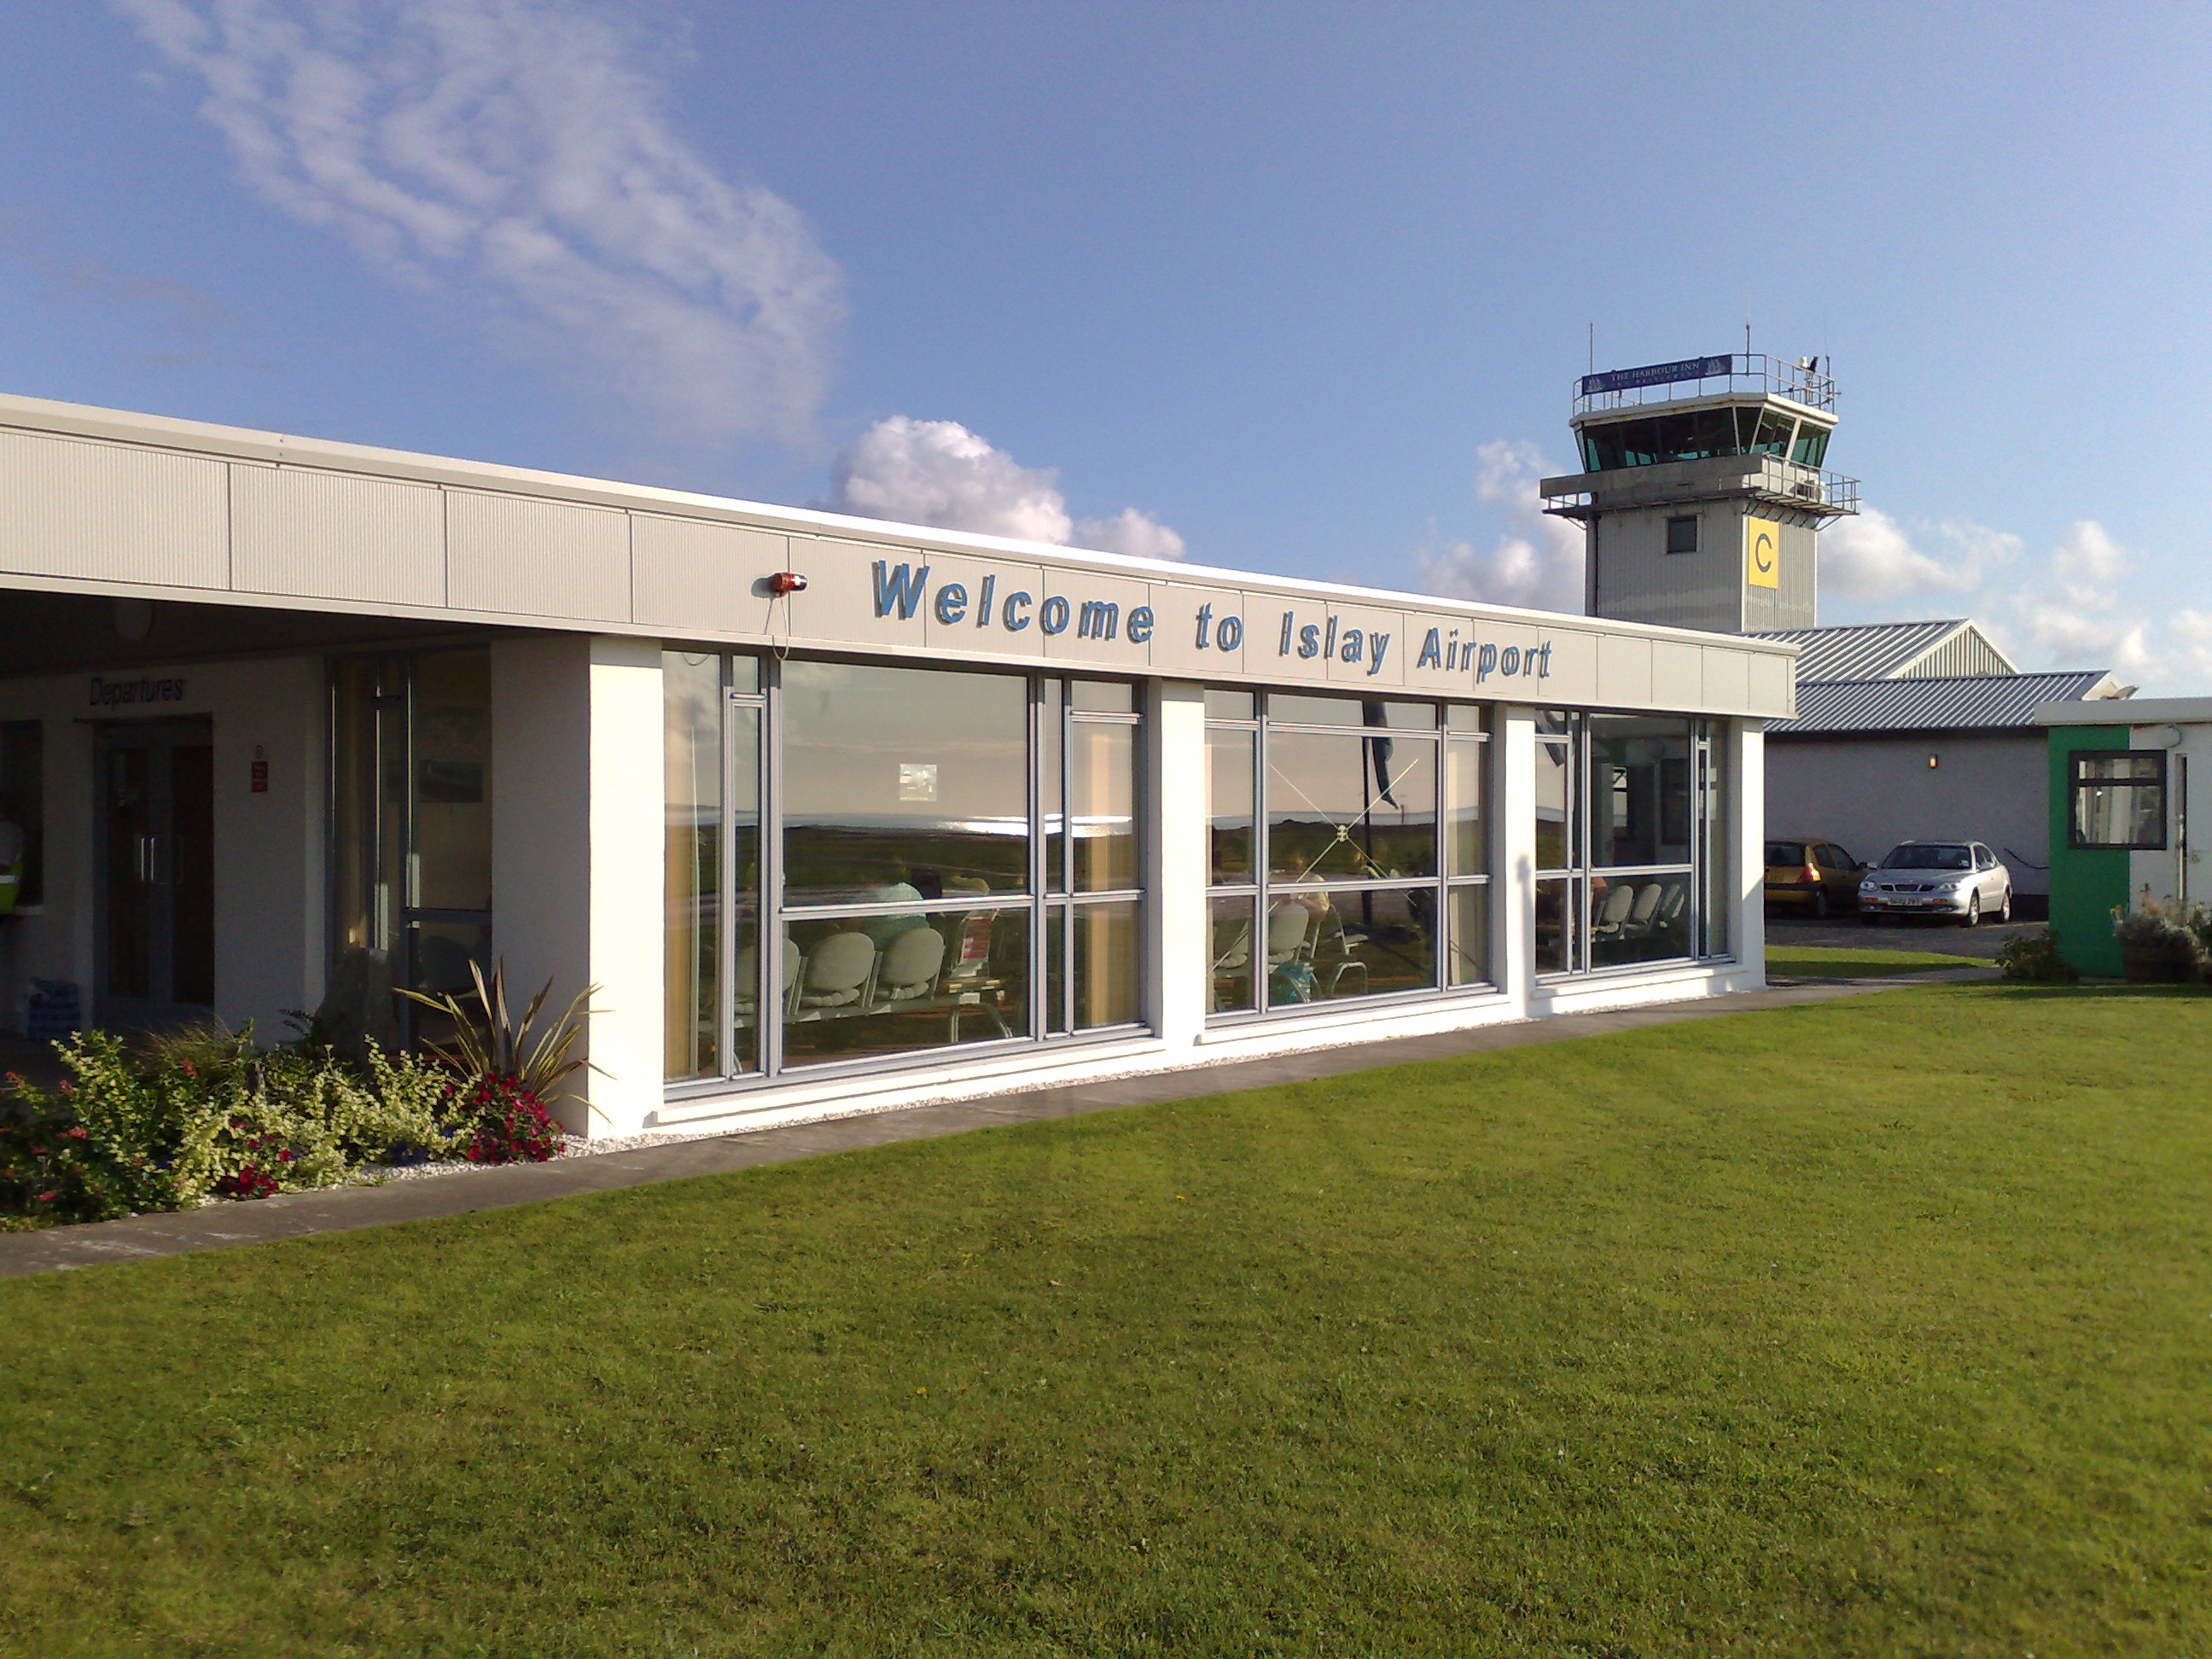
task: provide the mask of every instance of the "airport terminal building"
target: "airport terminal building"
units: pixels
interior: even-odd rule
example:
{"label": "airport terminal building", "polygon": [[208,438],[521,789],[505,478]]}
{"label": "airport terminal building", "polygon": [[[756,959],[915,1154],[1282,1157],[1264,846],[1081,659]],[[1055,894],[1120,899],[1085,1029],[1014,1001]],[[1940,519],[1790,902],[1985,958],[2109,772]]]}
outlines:
{"label": "airport terminal building", "polygon": [[0,924],[0,1021],[75,994],[87,1023],[137,1029],[212,1014],[276,1036],[286,1010],[316,1010],[332,1030],[396,1044],[413,1035],[400,988],[461,988],[471,963],[504,960],[511,988],[597,987],[574,1129],[597,1134],[753,1124],[1753,988],[1761,983],[1762,722],[1794,714],[1791,644],[1251,575],[7,397],[0,410],[0,813],[21,835],[20,886]]}

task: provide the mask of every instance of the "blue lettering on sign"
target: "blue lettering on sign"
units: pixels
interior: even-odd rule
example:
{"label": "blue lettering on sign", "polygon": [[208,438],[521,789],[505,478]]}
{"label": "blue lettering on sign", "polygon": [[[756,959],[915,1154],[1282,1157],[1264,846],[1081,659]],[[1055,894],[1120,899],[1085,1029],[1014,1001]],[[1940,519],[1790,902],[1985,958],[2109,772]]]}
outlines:
{"label": "blue lettering on sign", "polygon": [[1139,644],[1148,643],[1156,625],[1154,613],[1150,606],[1140,605],[1132,609],[1127,619],[1126,635],[1131,642]]}
{"label": "blue lettering on sign", "polygon": [[875,611],[878,617],[888,617],[896,606],[900,620],[911,620],[923,596],[930,567],[924,565],[916,572],[902,562],[893,571],[884,561],[876,561],[873,566]]}
{"label": "blue lettering on sign", "polygon": [[1218,647],[1225,652],[1239,650],[1242,643],[1243,622],[1240,617],[1231,616],[1221,618],[1216,625],[1215,638]]}
{"label": "blue lettering on sign", "polygon": [[1017,592],[1008,596],[1003,606],[1003,625],[1009,632],[1018,632],[1026,629],[1033,619],[1025,611],[1034,600],[1028,592]]}
{"label": "blue lettering on sign", "polygon": [[938,590],[933,606],[936,620],[941,624],[951,625],[960,622],[965,616],[968,597],[964,586],[958,583],[946,583]]}
{"label": "blue lettering on sign", "polygon": [[1039,611],[1039,621],[1042,631],[1048,635],[1055,635],[1065,631],[1069,623],[1070,603],[1065,597],[1055,595],[1046,598]]}

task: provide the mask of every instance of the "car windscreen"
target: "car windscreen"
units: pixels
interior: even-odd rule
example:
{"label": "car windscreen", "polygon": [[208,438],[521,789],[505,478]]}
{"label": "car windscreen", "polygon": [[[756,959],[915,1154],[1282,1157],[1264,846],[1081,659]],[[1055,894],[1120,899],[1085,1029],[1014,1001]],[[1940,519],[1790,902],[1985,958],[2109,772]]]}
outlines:
{"label": "car windscreen", "polygon": [[1801,866],[1805,860],[1805,844],[1801,842],[1768,842],[1765,846],[1765,861],[1768,866]]}
{"label": "car windscreen", "polygon": [[1971,850],[1964,845],[1908,844],[1893,848],[1882,861],[1884,869],[1966,871],[1974,867]]}

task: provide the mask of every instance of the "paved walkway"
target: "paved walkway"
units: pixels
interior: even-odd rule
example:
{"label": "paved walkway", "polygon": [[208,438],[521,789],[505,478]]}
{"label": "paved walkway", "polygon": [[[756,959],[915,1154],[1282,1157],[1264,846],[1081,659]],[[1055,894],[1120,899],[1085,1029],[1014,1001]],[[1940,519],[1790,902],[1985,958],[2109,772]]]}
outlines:
{"label": "paved walkway", "polygon": [[1915,983],[1990,978],[1990,969],[1969,968],[1903,979],[1798,981],[1758,992],[1322,1049],[707,1138],[632,1151],[463,1172],[375,1186],[341,1188],[24,1233],[0,1234],[0,1278],[433,1218],[782,1163],[857,1148],[1340,1075],[1385,1065],[1473,1054],[1863,994]]}

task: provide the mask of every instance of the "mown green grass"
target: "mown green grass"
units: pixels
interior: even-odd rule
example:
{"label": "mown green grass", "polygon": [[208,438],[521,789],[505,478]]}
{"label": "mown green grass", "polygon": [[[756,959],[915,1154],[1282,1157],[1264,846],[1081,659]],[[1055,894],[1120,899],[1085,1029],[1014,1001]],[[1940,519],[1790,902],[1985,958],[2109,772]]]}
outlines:
{"label": "mown green grass", "polygon": [[1920,951],[1793,945],[1766,951],[1766,963],[1769,973],[1787,975],[1846,977],[1884,977],[1986,965],[1976,957]]}
{"label": "mown green grass", "polygon": [[37,1655],[1991,1655],[2212,1651],[2212,1000],[2189,991],[1929,987],[946,1139],[465,1218],[0,1283],[0,1650]]}

